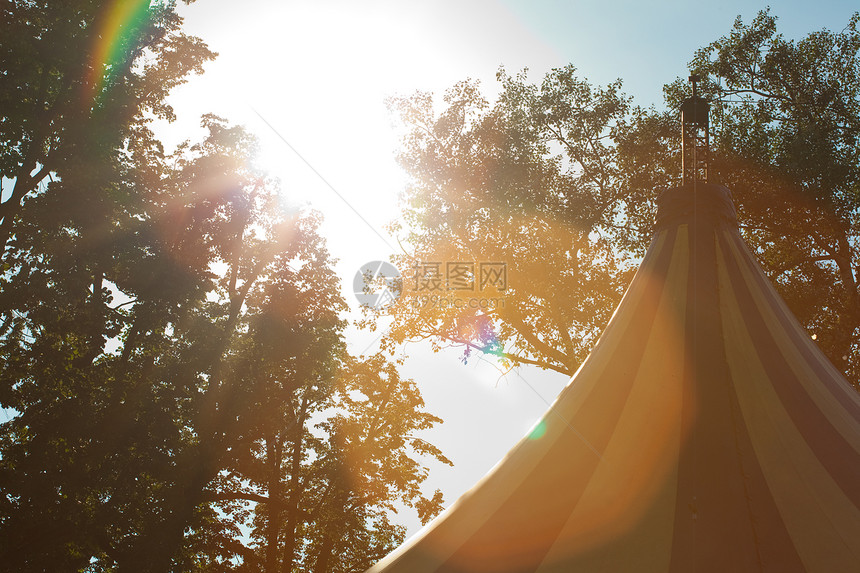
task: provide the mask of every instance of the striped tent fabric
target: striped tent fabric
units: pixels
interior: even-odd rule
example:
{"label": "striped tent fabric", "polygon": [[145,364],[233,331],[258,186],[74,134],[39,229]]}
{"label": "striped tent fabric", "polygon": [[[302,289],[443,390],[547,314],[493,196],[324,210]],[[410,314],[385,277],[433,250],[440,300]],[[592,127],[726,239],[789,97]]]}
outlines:
{"label": "striped tent fabric", "polygon": [[740,236],[728,188],[700,182],[694,188],[676,188],[661,195],[655,235],[640,268],[596,347],[545,415],[537,430],[521,440],[481,481],[411,539],[368,571],[372,573],[477,572],[521,573],[528,572],[684,572],[860,572],[860,396],[821,353],[776,293]]}

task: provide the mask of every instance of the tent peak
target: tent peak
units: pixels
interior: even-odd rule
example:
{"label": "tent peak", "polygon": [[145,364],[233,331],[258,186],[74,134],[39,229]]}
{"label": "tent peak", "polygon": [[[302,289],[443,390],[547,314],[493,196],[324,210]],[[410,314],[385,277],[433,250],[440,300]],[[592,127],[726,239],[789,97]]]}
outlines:
{"label": "tent peak", "polygon": [[689,184],[667,190],[660,194],[657,200],[658,209],[656,223],[657,229],[673,227],[682,224],[706,224],[712,226],[728,225],[733,228],[738,228],[737,218],[731,192],[726,186],[698,181],[695,185]]}

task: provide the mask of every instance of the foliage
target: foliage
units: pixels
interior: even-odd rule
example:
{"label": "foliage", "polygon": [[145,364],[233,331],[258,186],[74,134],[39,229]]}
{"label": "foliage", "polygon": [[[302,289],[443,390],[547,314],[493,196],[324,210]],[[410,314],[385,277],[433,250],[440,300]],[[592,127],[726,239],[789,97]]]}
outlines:
{"label": "foliage", "polygon": [[[731,33],[698,51],[690,67],[708,79],[705,88],[715,102],[716,153],[715,176],[732,188],[739,206],[745,238],[756,250],[767,272],[795,313],[833,363],[860,389],[860,29],[860,13],[855,14],[839,34],[822,29],[798,41],[787,40],[777,33],[776,18],[764,10],[748,25],[738,19]],[[678,101],[678,83],[667,89],[671,101]]]}
{"label": "foliage", "polygon": [[[539,87],[528,83],[524,73],[511,77],[502,69],[498,75],[502,90],[495,104],[489,105],[474,82],[460,82],[445,95],[446,109],[435,115],[431,96],[424,94],[391,100],[390,105],[410,128],[399,157],[411,180],[404,194],[404,222],[393,225],[396,232],[405,231],[411,253],[398,259],[400,269],[411,269],[403,287],[405,294],[394,308],[395,322],[388,340],[393,343],[424,337],[498,355],[509,364],[533,364],[570,374],[581,363],[618,301],[633,268],[621,247],[630,230],[625,220],[631,209],[635,212],[635,199],[624,193],[623,177],[617,167],[615,141],[629,123],[629,100],[619,92],[619,83],[596,89],[575,76],[575,69],[570,66],[550,72]],[[471,288],[455,291],[444,281],[447,264],[473,263],[468,278]],[[480,264],[488,262],[504,263],[507,282],[482,291]],[[438,262],[442,282],[430,289],[427,263]]]}
{"label": "foliage", "polygon": [[[247,132],[211,115],[202,117],[206,137],[167,153],[148,127],[152,117],[173,117],[163,97],[213,55],[200,40],[183,35],[172,2],[101,3],[81,1],[43,5],[20,1],[2,7],[10,29],[0,37],[4,57],[0,149],[5,201],[0,205],[2,258],[0,281],[0,403],[10,418],[0,428],[0,566],[3,570],[135,571],[249,571],[264,553],[296,555],[292,571],[311,563],[320,572],[352,569],[400,541],[403,530],[387,521],[392,499],[399,499],[432,516],[441,508],[441,497],[423,498],[419,488],[427,473],[418,459],[442,454],[412,434],[439,421],[423,412],[417,389],[381,357],[356,362],[344,352],[342,312],[345,308],[316,214],[288,209],[278,185],[250,165],[257,144]],[[292,523],[294,550],[281,533],[266,538],[268,500],[293,500],[294,511],[280,510]],[[129,17],[116,31],[118,51],[99,60],[96,44],[110,34],[102,25],[127,7]],[[350,520],[327,505],[315,516],[307,508],[327,498],[326,490],[338,492]],[[270,450],[296,447],[298,466],[270,463]],[[358,421],[373,414],[383,435],[352,436]],[[326,544],[325,537],[336,517],[346,529]],[[345,392],[366,391],[364,404],[344,402]],[[234,494],[250,483],[256,488],[250,501]],[[243,525],[250,527],[255,545],[248,545]],[[386,390],[399,398],[383,404]],[[263,570],[281,570],[262,561]]]}
{"label": "foliage", "polygon": [[[656,194],[679,183],[680,126],[676,113],[633,107],[616,82],[604,88],[593,88],[570,67],[550,71],[539,86],[500,71],[500,94],[494,103],[487,102],[474,82],[463,82],[450,89],[439,112],[428,93],[394,99],[390,104],[407,128],[399,158],[411,181],[403,196],[403,222],[393,224],[393,231],[404,233],[411,252],[396,261],[412,275],[403,280],[405,296],[391,309],[395,320],[388,342],[430,338],[438,344],[453,344],[499,356],[507,365],[534,364],[571,375],[591,348],[630,279],[632,263],[645,251],[651,232]],[[698,51],[690,67],[707,79],[702,92],[714,101],[712,179],[732,187],[743,224],[742,231],[790,306],[828,355],[853,383],[860,386],[860,191],[860,39],[857,14],[841,33],[816,32],[796,43],[777,35],[775,18],[763,11],[750,26],[738,20],[731,34]],[[427,292],[433,262],[447,263],[504,261],[508,269],[508,289],[489,295],[503,298],[503,305],[470,308],[469,294],[442,288]],[[677,110],[688,89],[680,79],[665,89],[671,110]]]}
{"label": "foliage", "polygon": [[215,493],[214,498],[239,499],[255,502],[252,520],[253,553],[247,556],[242,570],[363,571],[397,546],[404,538],[404,528],[389,523],[388,514],[396,509],[395,502],[417,508],[424,523],[443,509],[441,491],[426,499],[418,487],[428,472],[415,458],[429,456],[450,464],[437,448],[414,434],[441,420],[422,411],[423,402],[413,381],[400,378],[395,364],[387,362],[381,354],[362,360],[350,359],[339,368],[337,377],[329,381],[324,391],[311,379],[299,385],[275,407],[286,407],[288,412],[260,419],[267,426],[258,431],[247,452],[229,469],[233,482],[229,492]]}
{"label": "foliage", "polygon": [[[136,0],[111,7],[96,1],[55,2],[50,5],[19,0],[3,4],[4,33],[0,37],[3,85],[0,91],[0,105],[4,119],[0,126],[0,174],[13,182],[0,206],[0,244],[5,245],[15,226],[20,208],[50,173],[61,173],[66,166],[84,173],[86,163],[93,177],[104,176],[117,165],[117,155],[129,138],[151,139],[147,118],[173,118],[173,109],[163,100],[171,88],[184,82],[189,74],[202,72],[202,63],[215,57],[200,39],[183,34],[173,1],[152,3]],[[116,23],[118,15],[129,17]]]}

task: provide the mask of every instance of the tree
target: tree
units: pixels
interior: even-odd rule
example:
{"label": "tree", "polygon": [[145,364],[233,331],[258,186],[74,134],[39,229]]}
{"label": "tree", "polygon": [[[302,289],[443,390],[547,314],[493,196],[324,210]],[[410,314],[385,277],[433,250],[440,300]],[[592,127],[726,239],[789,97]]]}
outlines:
{"label": "tree", "polygon": [[[500,71],[501,94],[491,106],[474,83],[462,82],[446,93],[442,112],[436,112],[429,94],[391,100],[391,106],[407,127],[399,159],[411,180],[403,196],[403,224],[393,224],[394,231],[403,232],[412,251],[397,262],[411,274],[404,279],[404,296],[391,310],[395,320],[388,343],[425,338],[499,356],[507,365],[532,364],[572,375],[591,348],[632,276],[632,261],[644,252],[651,234],[657,193],[679,183],[680,127],[676,111],[688,91],[681,79],[667,87],[668,113],[634,107],[617,84],[595,89],[568,67],[548,72],[540,86],[527,83],[524,73],[513,78]],[[860,388],[859,240],[860,88],[858,16],[841,33],[817,32],[796,43],[777,35],[774,18],[764,11],[749,27],[738,21],[732,33],[697,52],[690,69],[708,78],[702,92],[714,100],[712,179],[732,187],[743,224],[742,231],[790,306],[831,359]],[[472,291],[455,292],[445,282],[445,263],[475,263],[454,266],[457,280],[478,281],[480,261],[505,261],[509,283],[504,293],[490,291],[504,304],[470,309]]]}
{"label": "tree", "polygon": [[[405,231],[412,253],[398,258],[399,267],[410,270],[404,281],[404,295],[393,308],[395,321],[387,340],[395,344],[408,339],[425,338],[498,355],[509,364],[534,364],[571,375],[585,356],[619,300],[632,267],[622,246],[626,232],[624,220],[636,199],[625,194],[617,165],[615,141],[629,118],[629,102],[616,83],[599,89],[576,77],[573,65],[549,73],[539,87],[528,83],[524,73],[513,77],[500,70],[501,95],[491,107],[474,82],[459,83],[445,95],[446,110],[435,115],[432,98],[425,93],[389,102],[410,129],[398,159],[411,178],[403,198],[405,223],[393,225],[395,232]],[[507,281],[484,286],[480,264],[502,263]],[[444,282],[446,270],[457,267],[460,262],[466,287],[457,291]]]}
{"label": "tree", "polygon": [[441,491],[427,499],[418,488],[428,472],[415,458],[429,456],[450,464],[440,451],[414,433],[432,426],[441,420],[422,411],[423,403],[414,382],[399,377],[396,364],[387,362],[382,355],[360,360],[348,358],[338,367],[337,376],[329,381],[308,379],[271,407],[287,407],[288,413],[266,418],[243,456],[229,469],[233,482],[228,491],[212,495],[218,499],[240,499],[255,503],[251,522],[254,550],[246,556],[242,571],[307,571],[330,572],[363,571],[403,541],[405,529],[390,523],[389,516],[398,500],[407,507],[415,507],[424,523],[443,509]]}
{"label": "tree", "polygon": [[[431,516],[441,509],[441,496],[426,501],[418,488],[427,471],[405,453],[376,478],[387,489],[359,497],[348,478],[364,475],[343,461],[356,439],[337,440],[332,431],[358,427],[338,410],[329,413],[328,432],[312,434],[311,417],[341,405],[345,392],[372,390],[371,380],[390,380],[398,402],[367,401],[367,408],[378,408],[378,425],[399,424],[376,455],[396,456],[408,445],[418,455],[441,455],[431,446],[405,433],[428,427],[439,420],[419,411],[421,401],[414,386],[377,358],[350,375],[369,382],[336,382],[344,373],[341,311],[345,306],[314,216],[282,211],[276,187],[247,168],[252,140],[241,130],[207,116],[208,137],[200,144],[184,147],[162,161],[165,177],[100,200],[110,207],[112,232],[93,241],[89,232],[105,225],[86,206],[57,208],[75,192],[70,179],[56,181],[22,210],[15,249],[8,250],[2,300],[6,319],[1,346],[10,366],[0,376],[8,396],[2,404],[20,414],[2,426],[0,477],[7,503],[0,515],[0,533],[11,542],[4,563],[11,568],[130,568],[138,570],[219,570],[235,557],[253,562],[255,554],[240,541],[244,499],[262,503],[257,512],[260,533],[268,529],[267,500],[275,499],[286,520],[266,540],[270,554],[295,554],[282,562],[290,568],[325,554],[320,571],[336,570],[358,539],[387,551],[403,533],[388,523],[389,495],[398,495]],[[263,494],[237,495],[243,479],[257,480]],[[333,493],[354,516],[349,522],[331,507]],[[337,538],[319,524],[335,515],[342,530]],[[312,471],[303,466],[309,454],[327,464]],[[306,508],[314,503],[321,507],[317,516]],[[92,269],[97,264],[100,275],[94,284]],[[36,550],[49,544],[55,551]]]}
{"label": "tree", "polygon": [[[146,508],[146,479],[124,491],[116,490],[113,476],[125,477],[143,462],[156,466],[162,461],[155,444],[164,434],[164,412],[140,423],[151,423],[155,439],[121,460],[113,454],[118,441],[139,431],[134,419],[122,416],[128,408],[126,391],[134,398],[141,391],[128,381],[129,372],[108,361],[109,343],[123,334],[123,307],[109,307],[111,279],[121,283],[122,268],[130,262],[115,255],[133,246],[141,198],[131,191],[129,173],[132,157],[158,148],[147,127],[147,116],[171,117],[172,111],[163,101],[167,91],[213,56],[198,39],[181,34],[173,3],[117,3],[114,15],[97,2],[38,3],[10,2],[3,4],[4,35],[0,36],[3,82],[0,91],[0,173],[5,178],[0,226],[3,268],[0,331],[4,360],[0,403],[18,413],[2,430],[2,527],[5,568],[81,569],[103,550],[115,519],[117,531],[138,518]],[[92,57],[113,32],[120,49],[107,58]],[[127,8],[132,8],[113,30],[105,27]]]}
{"label": "tree", "polygon": [[[697,52],[690,67],[708,80],[704,89],[714,102],[716,156],[714,175],[732,188],[740,209],[744,235],[790,307],[829,358],[860,390],[860,30],[860,13],[855,13],[840,33],[824,30],[812,33],[799,41],[787,40],[777,33],[776,18],[764,10],[748,25],[737,19],[731,33]],[[678,84],[669,88],[670,101],[678,101]]]}
{"label": "tree", "polygon": [[3,4],[4,33],[0,37],[3,85],[0,94],[3,121],[0,125],[0,175],[12,182],[0,207],[0,247],[13,236],[21,208],[51,173],[61,173],[67,169],[100,171],[116,166],[116,154],[130,138],[149,139],[148,118],[172,119],[175,114],[164,98],[172,88],[184,82],[189,74],[202,72],[202,64],[215,56],[200,39],[182,34],[174,1],[151,3],[147,0],[135,0],[106,7],[102,1],[82,0],[47,5],[17,0]]}
{"label": "tree", "polygon": [[[148,156],[162,167],[148,174],[133,169],[118,181],[98,180],[102,188],[83,187],[71,169],[24,205],[17,223],[14,247],[6,250],[2,297],[4,321],[2,348],[10,366],[3,371],[4,406],[19,414],[3,426],[4,447],[0,475],[8,503],[0,526],[10,538],[20,536],[24,547],[51,545],[59,555],[32,550],[10,554],[6,562],[34,568],[36,559],[55,564],[74,557],[67,568],[79,569],[92,559],[145,569],[144,564],[166,554],[167,560],[178,554],[186,528],[199,516],[200,491],[218,472],[219,457],[232,430],[228,401],[232,380],[224,377],[232,340],[241,327],[241,309],[256,281],[280,271],[279,265],[313,246],[316,234],[309,220],[289,217],[273,218],[274,189],[246,170],[248,137],[213,118],[205,119],[211,136],[201,145],[180,149],[174,157]],[[44,531],[43,522],[49,514],[64,531]],[[214,274],[211,267],[220,261],[228,268],[224,277]],[[165,161],[178,166],[169,173]],[[178,538],[167,537],[178,529]]]}
{"label": "tree", "polygon": [[[167,154],[147,125],[154,116],[172,117],[163,96],[212,55],[199,40],[182,35],[172,3],[117,2],[114,13],[101,13],[101,3],[81,1],[44,6],[18,1],[2,8],[11,30],[0,38],[4,60],[0,132],[3,175],[13,182],[1,207],[2,273],[0,277],[0,403],[11,415],[0,427],[0,567],[6,570],[135,571],[226,571],[255,553],[242,542],[241,522],[252,510],[230,495],[251,449],[267,442],[265,431],[279,432],[286,445],[291,422],[316,448],[327,442],[334,458],[338,444],[321,432],[309,439],[306,415],[299,425],[286,409],[309,392],[317,404],[332,404],[343,362],[343,303],[316,214],[287,209],[278,184],[252,166],[256,143],[248,133],[214,116],[202,117],[207,136]],[[355,513],[377,519],[377,527],[353,521],[365,543],[388,547],[397,531],[377,509],[383,501],[363,497]],[[83,49],[115,31],[120,55],[103,60]],[[417,461],[395,477],[412,493],[425,476]],[[313,548],[305,518],[296,525],[296,542]],[[436,419],[414,411],[411,429]],[[102,28],[130,9],[118,29]],[[333,556],[326,568],[333,571],[347,557]],[[284,473],[270,475],[271,483],[286,483]],[[292,494],[303,503],[312,490]],[[394,407],[391,420],[405,414]],[[439,508],[434,496],[426,509]]]}
{"label": "tree", "polygon": [[[431,498],[423,497],[418,485],[427,477],[427,469],[414,459],[429,457],[451,465],[438,448],[416,434],[442,421],[423,411],[423,401],[414,382],[400,377],[395,363],[387,363],[380,354],[354,364],[338,382],[333,415],[316,426],[329,436],[323,451],[317,452],[316,469],[328,482],[311,521],[310,545],[314,548],[306,554],[313,559],[313,569],[308,560],[303,568],[317,573],[363,571],[404,541],[405,528],[388,523],[388,513],[395,511],[395,502],[417,509],[421,522],[425,524],[443,509],[442,493],[438,489]],[[332,569],[336,556],[340,556],[340,564]]]}

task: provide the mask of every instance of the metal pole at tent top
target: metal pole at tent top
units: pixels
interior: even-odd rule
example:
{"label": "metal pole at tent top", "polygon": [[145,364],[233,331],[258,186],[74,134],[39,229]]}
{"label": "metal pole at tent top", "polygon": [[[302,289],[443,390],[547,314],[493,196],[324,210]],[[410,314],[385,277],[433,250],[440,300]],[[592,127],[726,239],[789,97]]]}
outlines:
{"label": "metal pole at tent top", "polygon": [[695,187],[696,182],[708,182],[708,176],[710,155],[709,148],[709,102],[698,95],[697,83],[700,79],[699,75],[693,74],[688,78],[692,84],[692,96],[684,100],[681,105],[682,139],[682,185],[691,184]]}

